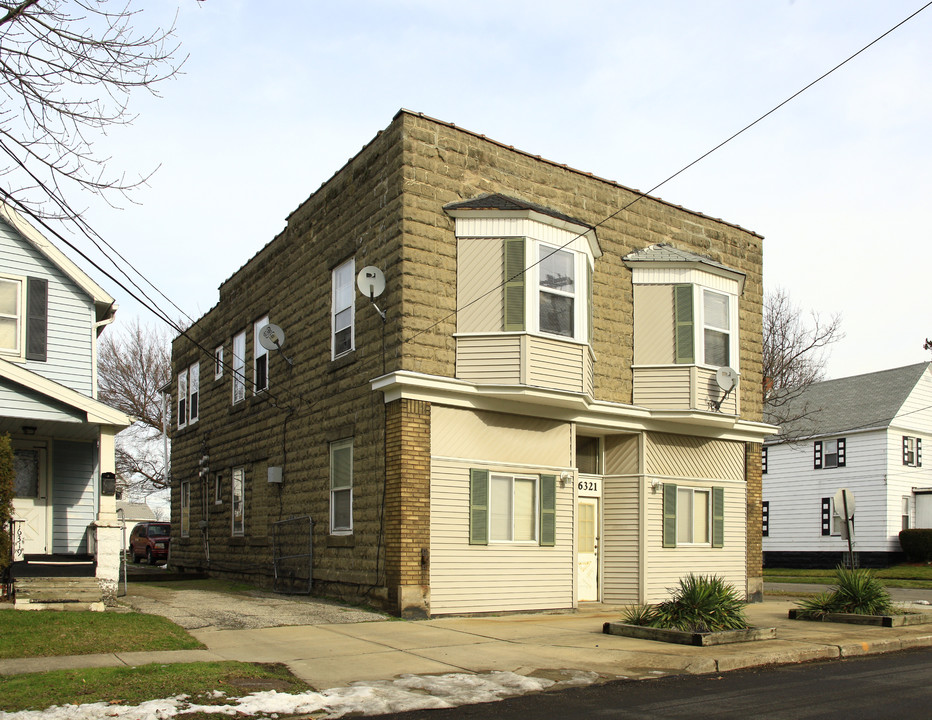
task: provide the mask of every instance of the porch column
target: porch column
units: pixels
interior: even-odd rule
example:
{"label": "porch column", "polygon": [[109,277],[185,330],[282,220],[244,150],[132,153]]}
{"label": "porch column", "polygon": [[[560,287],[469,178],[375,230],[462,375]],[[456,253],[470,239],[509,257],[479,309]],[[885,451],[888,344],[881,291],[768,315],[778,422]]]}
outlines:
{"label": "porch column", "polygon": [[[96,575],[105,603],[113,604],[117,595],[120,565],[120,554],[123,550],[122,527],[116,512],[115,495],[102,495],[101,491],[100,476],[94,482],[98,490],[99,510],[95,524],[96,536]],[[100,474],[107,472],[115,472],[115,436],[117,429],[112,426],[101,425],[99,432],[99,450],[98,461]]]}
{"label": "porch column", "polygon": [[386,580],[389,600],[401,617],[414,618],[429,616],[430,480],[430,402],[400,399],[386,404],[385,550]]}

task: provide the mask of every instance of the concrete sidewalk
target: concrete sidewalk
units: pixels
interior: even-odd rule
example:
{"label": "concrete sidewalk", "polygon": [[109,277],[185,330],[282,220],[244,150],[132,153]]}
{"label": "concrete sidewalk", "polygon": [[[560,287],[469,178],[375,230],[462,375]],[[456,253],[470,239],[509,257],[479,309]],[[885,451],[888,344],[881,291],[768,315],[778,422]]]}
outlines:
{"label": "concrete sidewalk", "polygon": [[508,671],[558,680],[571,677],[575,671],[596,672],[605,679],[658,677],[663,675],[712,673],[757,666],[820,660],[932,646],[932,624],[895,628],[788,620],[787,612],[794,607],[794,598],[772,598],[746,608],[752,625],[778,628],[775,640],[700,648],[602,634],[603,622],[620,620],[620,609],[595,605],[570,613],[504,615],[491,617],[455,617],[422,621],[385,621],[237,629],[200,628],[191,633],[207,646],[207,650],[132,653],[8,660],[0,660],[0,675],[70,668],[220,660],[285,663],[293,673],[319,690],[345,686],[355,681],[390,679],[403,674],[440,674],[458,672]]}

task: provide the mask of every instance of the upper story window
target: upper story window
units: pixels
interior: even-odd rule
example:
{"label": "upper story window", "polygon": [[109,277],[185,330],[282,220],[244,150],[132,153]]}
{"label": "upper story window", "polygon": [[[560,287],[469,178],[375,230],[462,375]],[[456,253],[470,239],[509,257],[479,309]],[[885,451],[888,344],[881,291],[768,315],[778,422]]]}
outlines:
{"label": "upper story window", "polygon": [[813,451],[814,465],[814,469],[828,469],[846,466],[846,438],[838,438],[829,440],[815,441]]}
{"label": "upper story window", "polygon": [[259,341],[259,331],[270,323],[267,315],[257,321],[254,325],[253,350],[254,358],[253,366],[254,386],[254,392],[259,393],[269,388],[269,382],[268,351],[263,347]]}
{"label": "upper story window", "polygon": [[187,425],[197,422],[199,415],[199,364],[195,363],[178,374],[177,397],[177,426],[180,430]]}
{"label": "upper story window", "polygon": [[187,408],[188,396],[187,369],[178,374],[177,397],[177,405],[178,409],[177,416],[177,427],[180,429],[186,427],[188,415]]}
{"label": "upper story window", "polygon": [[587,343],[591,340],[591,279],[594,262],[601,254],[593,228],[550,209],[501,195],[488,195],[444,208],[456,220],[457,254],[457,332],[465,336],[509,332],[525,332],[551,338]]}
{"label": "upper story window", "polygon": [[223,346],[221,345],[214,350],[214,380],[222,378],[223,373],[224,355]]}
{"label": "upper story window", "polygon": [[914,467],[921,467],[921,439],[917,437],[902,436],[903,446],[903,465]]}
{"label": "upper story window", "polygon": [[0,353],[20,355],[22,344],[22,304],[23,284],[21,280],[4,277],[0,277]]}
{"label": "upper story window", "polygon": [[623,259],[632,270],[635,309],[634,346],[635,365],[647,366],[684,364],[706,366],[710,368],[731,367],[738,370],[739,353],[738,302],[744,287],[744,274],[703,256],[665,244],[657,244],[629,254]]}
{"label": "upper story window", "polygon": [[354,339],[355,263],[353,257],[332,270],[332,358],[336,358],[349,352],[354,349]]}
{"label": "upper story window", "polygon": [[245,332],[241,332],[234,336],[232,346],[233,361],[232,366],[232,402],[235,404],[245,399]]}

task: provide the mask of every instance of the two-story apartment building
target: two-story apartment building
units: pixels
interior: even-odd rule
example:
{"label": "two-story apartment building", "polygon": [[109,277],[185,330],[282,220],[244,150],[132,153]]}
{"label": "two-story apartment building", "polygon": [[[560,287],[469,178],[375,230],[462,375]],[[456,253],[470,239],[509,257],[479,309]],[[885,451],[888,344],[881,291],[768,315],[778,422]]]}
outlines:
{"label": "two-story apartment building", "polygon": [[932,526],[932,467],[922,461],[923,439],[932,436],[932,363],[925,363],[815,383],[784,405],[784,413],[796,419],[783,427],[780,435],[769,439],[764,447],[763,502],[763,545],[766,565],[774,567],[833,567],[843,562],[849,547],[845,536],[844,509],[836,506],[835,497],[840,489],[847,489],[854,495],[854,531],[852,547],[862,567],[883,567],[903,559],[898,536],[901,529]]}
{"label": "two-story apartment building", "polygon": [[97,401],[96,339],[113,318],[117,305],[109,295],[11,207],[0,202],[0,432],[9,434],[13,442],[15,471],[12,542],[15,560],[14,575],[51,575],[64,569],[97,577],[102,599],[112,598],[116,592],[121,544],[112,486],[102,493],[101,476],[114,473],[114,435],[131,423],[129,417]]}
{"label": "two-story apartment building", "polygon": [[761,238],[753,233],[419,114],[400,110],[391,123],[289,216],[286,229],[221,285],[219,303],[173,343],[173,564],[295,589],[365,597],[405,616],[574,607],[587,600],[620,603],[658,600],[688,571],[720,574],[753,597],[761,594],[760,519],[760,442],[773,429],[761,422]]}

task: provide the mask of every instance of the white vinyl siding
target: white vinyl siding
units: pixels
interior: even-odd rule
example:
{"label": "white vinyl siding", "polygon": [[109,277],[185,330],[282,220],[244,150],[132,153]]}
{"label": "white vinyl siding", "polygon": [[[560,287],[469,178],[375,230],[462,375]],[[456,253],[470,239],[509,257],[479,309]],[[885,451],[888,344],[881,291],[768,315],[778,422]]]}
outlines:
{"label": "white vinyl siding", "polygon": [[4,221],[0,219],[0,244],[3,256],[3,277],[13,277],[25,279],[31,277],[48,281],[47,334],[46,361],[26,360],[21,362],[23,367],[89,397],[95,394],[92,360],[95,356],[96,333],[93,326],[95,315],[93,300],[80,288]]}
{"label": "white vinyl siding", "polygon": [[[671,410],[693,408],[708,411],[711,401],[720,401],[724,393],[715,381],[716,369],[692,365],[657,366],[635,367],[633,373],[634,386],[633,391],[634,404],[654,409]],[[720,413],[739,415],[739,393],[736,388],[721,404]]]}
{"label": "white vinyl siding", "polygon": [[[646,562],[649,569],[646,580],[646,602],[656,602],[669,598],[668,588],[674,587],[679,579],[691,572],[719,575],[743,593],[746,589],[746,553],[745,534],[746,512],[746,489],[744,483],[734,482],[730,483],[713,483],[712,487],[719,486],[724,487],[724,513],[723,546],[717,549],[707,545],[690,545],[663,548],[663,493],[647,491],[647,535]],[[709,489],[709,483],[695,483],[677,479],[677,488]]]}
{"label": "white vinyl siding", "polygon": [[827,471],[813,468],[813,442],[805,441],[791,445],[777,444],[768,446],[768,473],[763,476],[763,500],[768,501],[772,509],[779,508],[771,517],[768,537],[764,538],[764,552],[841,552],[847,550],[847,543],[837,534],[822,536],[821,508],[822,498],[832,498],[839,488],[848,488],[856,499],[855,532],[857,550],[891,552],[899,550],[897,534],[901,526],[900,498],[911,492],[912,483],[902,474],[911,469],[902,465],[902,434],[882,430],[846,435],[846,465]]}
{"label": "white vinyl siding", "polygon": [[639,586],[640,526],[638,507],[638,492],[642,479],[638,476],[617,476],[605,475],[603,479],[603,522],[600,546],[603,564],[603,578],[602,582],[603,602],[617,604],[637,603]]}
{"label": "white vinyl siding", "polygon": [[[431,614],[573,608],[573,570],[575,561],[573,530],[574,501],[572,482],[562,487],[556,482],[556,539],[553,548],[518,542],[491,542],[487,545],[469,545],[470,462],[434,458],[431,464],[430,514],[431,520]],[[526,476],[527,469],[492,466],[490,474]],[[559,471],[541,467],[540,473],[551,472],[559,476]]]}

